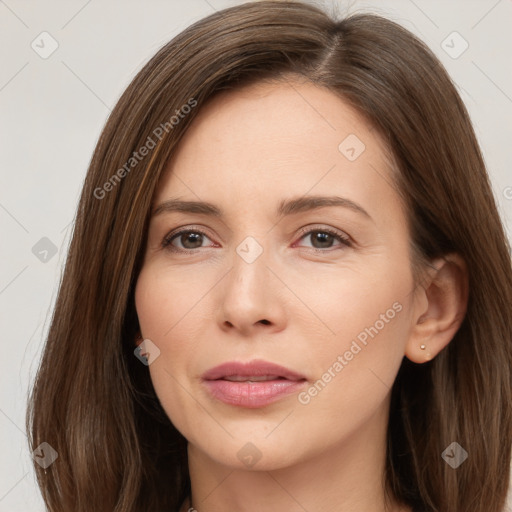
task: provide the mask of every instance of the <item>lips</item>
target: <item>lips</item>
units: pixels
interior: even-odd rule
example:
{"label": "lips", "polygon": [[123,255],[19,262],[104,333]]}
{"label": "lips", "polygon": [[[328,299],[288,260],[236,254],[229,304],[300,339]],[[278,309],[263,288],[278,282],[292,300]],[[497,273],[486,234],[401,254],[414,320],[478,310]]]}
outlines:
{"label": "lips", "polygon": [[237,362],[228,362],[215,367],[204,373],[202,377],[204,385],[213,398],[217,399],[227,404],[250,408],[263,407],[297,391],[305,385],[306,379],[303,375],[276,364],[260,360],[255,360],[247,363]]}
{"label": "lips", "polygon": [[269,378],[267,377],[286,379],[292,381],[305,380],[305,376],[273,363],[260,360],[254,360],[246,363],[238,362],[230,362],[222,364],[211,369],[204,373],[202,377],[205,380],[213,380],[233,378],[242,378],[242,380],[250,380],[251,377],[260,378],[258,377]]}

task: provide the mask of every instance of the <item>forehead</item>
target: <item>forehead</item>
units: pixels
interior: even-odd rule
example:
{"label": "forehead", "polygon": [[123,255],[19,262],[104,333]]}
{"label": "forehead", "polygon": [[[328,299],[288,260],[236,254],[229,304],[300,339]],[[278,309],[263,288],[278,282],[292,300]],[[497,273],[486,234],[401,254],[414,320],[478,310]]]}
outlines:
{"label": "forehead", "polygon": [[349,134],[357,135],[362,141],[370,144],[381,143],[372,126],[351,106],[330,90],[307,81],[298,82],[282,81],[280,82],[258,82],[233,91],[225,91],[218,94],[203,107],[182,140],[177,153],[187,153],[186,157],[201,156],[202,152],[189,152],[191,144],[201,143],[203,148],[211,148],[215,145],[218,159],[228,152],[231,159],[235,150],[241,151],[241,156],[256,156],[257,152],[263,148],[273,150],[273,154],[280,153],[292,159],[294,154],[298,158],[321,152],[334,152],[337,156],[339,143]]}
{"label": "forehead", "polygon": [[374,128],[354,109],[330,90],[308,82],[285,81],[270,83],[255,83],[237,90],[221,92],[201,109],[178,146],[157,191],[155,203],[170,195],[204,199],[214,197],[234,201],[243,196],[249,202],[271,197],[273,192],[305,195],[309,190],[313,192],[326,192],[336,187],[354,193],[354,187],[363,185],[369,195],[380,196],[384,185],[389,188],[390,170],[387,148]]}

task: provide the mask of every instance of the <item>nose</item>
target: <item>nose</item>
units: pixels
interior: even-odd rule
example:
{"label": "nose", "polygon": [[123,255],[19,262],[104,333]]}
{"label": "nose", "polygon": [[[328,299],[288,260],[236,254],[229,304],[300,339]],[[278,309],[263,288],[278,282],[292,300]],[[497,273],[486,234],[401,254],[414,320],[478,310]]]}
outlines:
{"label": "nose", "polygon": [[223,331],[237,331],[244,336],[249,336],[262,332],[268,333],[280,331],[284,328],[286,317],[284,306],[284,284],[275,276],[275,272],[268,267],[265,253],[261,254],[256,260],[249,263],[235,253],[233,260],[233,266],[226,276],[222,285],[218,290],[218,323]]}

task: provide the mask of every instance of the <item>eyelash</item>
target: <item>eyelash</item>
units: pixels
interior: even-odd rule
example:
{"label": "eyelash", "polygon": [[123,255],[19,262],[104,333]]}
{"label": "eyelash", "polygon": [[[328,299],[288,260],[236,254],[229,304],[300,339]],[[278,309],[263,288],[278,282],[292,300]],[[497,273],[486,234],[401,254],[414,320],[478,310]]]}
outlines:
{"label": "eyelash", "polygon": [[[208,238],[209,238],[208,234],[200,229],[186,229],[171,233],[165,237],[162,243],[162,248],[169,250],[170,252],[187,254],[194,253],[201,248],[191,249],[185,249],[177,248],[172,245],[172,241],[182,235],[188,233],[192,233],[199,234]],[[346,247],[352,247],[353,245],[351,240],[348,236],[329,228],[305,228],[300,231],[300,240],[306,236],[315,233],[326,233],[331,235],[343,245]],[[311,247],[309,249],[317,253],[323,253],[332,251],[332,248],[322,249]]]}

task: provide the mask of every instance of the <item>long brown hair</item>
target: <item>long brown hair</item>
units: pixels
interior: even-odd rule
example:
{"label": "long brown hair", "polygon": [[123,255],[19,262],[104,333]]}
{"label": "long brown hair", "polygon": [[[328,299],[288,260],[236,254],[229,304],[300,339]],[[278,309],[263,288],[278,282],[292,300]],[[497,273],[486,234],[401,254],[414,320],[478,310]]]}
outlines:
{"label": "long brown hair", "polygon": [[[385,140],[396,164],[398,187],[407,205],[413,252],[422,261],[456,252],[465,259],[469,273],[470,296],[466,316],[452,342],[433,360],[420,366],[404,359],[393,388],[388,435],[386,487],[390,496],[405,504],[443,512],[498,512],[503,511],[510,469],[512,417],[511,367],[512,363],[511,332],[512,276],[510,250],[495,204],[482,156],[467,111],[448,75],[431,51],[405,28],[376,15],[358,14],[337,20],[311,5],[299,2],[260,1],[227,8],[193,24],[160,49],[134,78],[110,115],[93,155],[80,199],[65,269],[38,373],[30,396],[27,421],[31,450],[46,441],[58,452],[58,459],[45,470],[34,464],[44,501],[51,512],[176,510],[190,490],[185,439],[173,426],[157,400],[147,369],[133,354],[138,325],[134,302],[134,288],[142,263],[152,199],[160,177],[183,134],[204,104],[216,93],[263,79],[273,80],[298,75],[331,90],[369,120]],[[466,461],[454,470],[440,455],[455,440],[469,453]]]}

